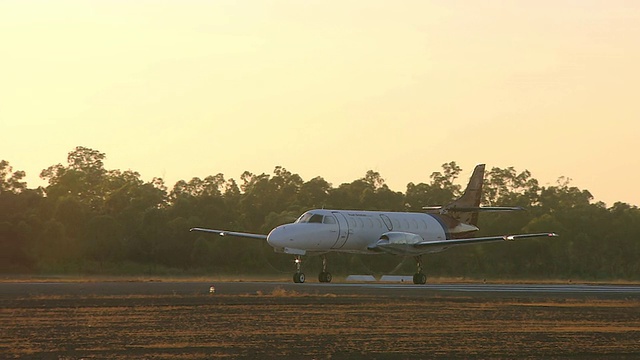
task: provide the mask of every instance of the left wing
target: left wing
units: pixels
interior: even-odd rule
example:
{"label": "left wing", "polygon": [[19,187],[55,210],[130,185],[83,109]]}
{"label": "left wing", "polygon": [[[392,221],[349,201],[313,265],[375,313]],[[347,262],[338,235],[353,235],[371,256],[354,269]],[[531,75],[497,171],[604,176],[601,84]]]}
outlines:
{"label": "left wing", "polygon": [[477,207],[451,207],[449,208],[441,206],[423,206],[422,209],[430,213],[433,212],[441,213],[452,212],[489,212],[512,211],[522,211],[527,210],[523,207],[517,206],[513,207],[501,206],[495,206],[491,207],[487,206]]}
{"label": "left wing", "polygon": [[220,230],[201,228],[191,228],[190,230],[191,232],[196,231],[201,232],[214,233],[220,236],[228,236],[248,238],[266,240],[268,235],[258,234],[248,233],[236,232]]}
{"label": "left wing", "polygon": [[458,239],[420,241],[412,242],[411,237],[422,239],[416,234],[404,234],[408,237],[401,237],[398,241],[394,241],[388,237],[383,237],[374,244],[368,246],[368,249],[375,252],[383,252],[398,255],[419,255],[428,253],[439,252],[453,246],[476,244],[501,241],[513,241],[519,239],[541,237],[557,237],[557,233],[534,233],[530,234],[522,234],[482,237]]}
{"label": "left wing", "polygon": [[558,237],[559,235],[555,233],[534,233],[532,234],[522,234],[508,235],[484,237],[445,240],[425,241],[412,244],[413,247],[418,249],[423,248],[436,247],[471,244],[501,241],[513,241],[517,239],[541,237]]}

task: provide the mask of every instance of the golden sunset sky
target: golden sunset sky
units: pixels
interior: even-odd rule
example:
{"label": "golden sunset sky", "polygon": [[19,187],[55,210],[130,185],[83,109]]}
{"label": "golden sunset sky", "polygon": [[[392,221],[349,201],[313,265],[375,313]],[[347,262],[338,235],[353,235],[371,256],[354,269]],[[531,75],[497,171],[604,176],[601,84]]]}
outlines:
{"label": "golden sunset sky", "polygon": [[0,159],[8,160],[15,170],[25,170],[30,188],[45,184],[38,177],[41,170],[57,163],[66,164],[66,153],[81,145],[107,153],[106,169],[137,170],[145,181],[162,176],[171,188],[176,181],[222,173],[238,180],[243,171],[271,173],[278,164],[308,180],[320,175],[335,186],[361,177],[370,169],[380,172],[392,189],[405,192],[407,183],[428,182],[430,173],[441,170],[440,164],[454,160],[464,169],[460,181],[465,184],[476,163],[527,170],[543,185],[554,185],[559,176],[571,177],[573,185],[587,190],[610,207],[616,200],[640,206],[640,1],[237,1],[142,1],[106,0],[56,1],[0,0]]}

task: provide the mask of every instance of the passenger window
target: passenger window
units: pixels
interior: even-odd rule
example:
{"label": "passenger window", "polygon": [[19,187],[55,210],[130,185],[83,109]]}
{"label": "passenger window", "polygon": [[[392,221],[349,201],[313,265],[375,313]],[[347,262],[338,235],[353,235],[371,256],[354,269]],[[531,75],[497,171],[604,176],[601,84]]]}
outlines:
{"label": "passenger window", "polygon": [[331,215],[328,215],[324,217],[324,224],[335,224],[336,222],[336,221],[335,217]]}

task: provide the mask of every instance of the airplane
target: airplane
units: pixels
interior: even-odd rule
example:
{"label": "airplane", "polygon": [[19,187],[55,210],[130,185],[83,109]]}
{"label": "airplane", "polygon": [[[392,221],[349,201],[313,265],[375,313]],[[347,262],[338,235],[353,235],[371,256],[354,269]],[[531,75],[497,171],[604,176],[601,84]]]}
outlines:
{"label": "airplane", "polygon": [[333,276],[327,270],[327,253],[338,252],[361,254],[390,254],[407,257],[413,256],[417,265],[417,270],[413,277],[413,284],[425,284],[427,279],[422,268],[422,255],[439,252],[455,246],[541,237],[554,237],[559,236],[554,232],[475,237],[468,236],[478,230],[478,213],[492,211],[512,211],[525,210],[520,207],[480,207],[485,165],[480,163],[475,168],[463,195],[446,206],[432,206],[423,208],[424,212],[396,212],[316,209],[305,212],[294,223],[281,225],[273,229],[268,235],[193,227],[190,231],[213,233],[223,236],[239,237],[265,240],[278,253],[290,254],[295,256],[296,271],[293,277],[294,283],[305,283],[305,276],[301,268],[303,255],[322,255],[322,270],[318,276],[319,282],[326,283],[331,282]]}

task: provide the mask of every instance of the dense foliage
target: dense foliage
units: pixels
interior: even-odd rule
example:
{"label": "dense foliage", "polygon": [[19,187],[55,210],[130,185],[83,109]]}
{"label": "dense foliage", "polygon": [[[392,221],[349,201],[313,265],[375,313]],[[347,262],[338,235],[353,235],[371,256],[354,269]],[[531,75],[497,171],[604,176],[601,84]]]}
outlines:
{"label": "dense foliage", "polygon": [[[265,233],[277,225],[292,221],[305,210],[319,208],[418,211],[424,205],[446,204],[461,193],[461,186],[455,182],[462,171],[454,162],[443,164],[442,172],[433,172],[428,183],[409,183],[405,193],[390,190],[379,173],[369,170],[363,178],[334,187],[321,177],[305,181],[298,175],[277,166],[272,175],[243,172],[239,183],[220,174],[178,182],[169,190],[160,178],[145,183],[137,172],[104,169],[105,154],[89,148],[78,147],[68,154],[68,165],[58,164],[43,170],[40,176],[49,183],[45,188],[29,189],[23,180],[26,173],[13,170],[7,161],[0,161],[0,273],[135,274],[293,273],[291,256],[274,253],[265,242],[192,233],[187,229],[197,226]],[[480,221],[481,235],[545,231],[561,233],[560,238],[461,247],[425,257],[425,270],[432,276],[559,278],[570,279],[640,279],[640,209],[620,202],[607,209],[603,203],[594,203],[589,192],[572,186],[562,177],[555,186],[540,186],[528,171],[519,172],[511,167],[487,169],[483,205],[516,205],[526,207],[529,211],[504,214],[481,214]],[[331,272],[338,273],[414,273],[414,261],[386,255],[368,256],[332,253],[329,257]],[[309,257],[304,269],[310,273],[318,271],[319,259]]]}

